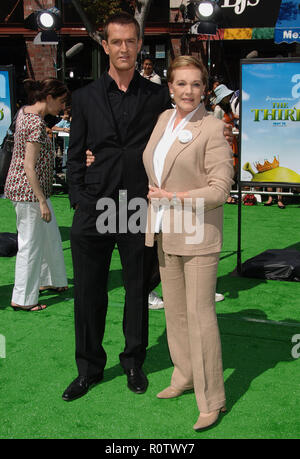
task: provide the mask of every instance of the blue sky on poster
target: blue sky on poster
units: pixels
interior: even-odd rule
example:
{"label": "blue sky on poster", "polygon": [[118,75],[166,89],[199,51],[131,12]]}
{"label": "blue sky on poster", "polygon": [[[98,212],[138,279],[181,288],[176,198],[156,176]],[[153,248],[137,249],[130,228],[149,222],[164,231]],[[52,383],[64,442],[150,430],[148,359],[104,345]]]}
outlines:
{"label": "blue sky on poster", "polygon": [[10,100],[9,79],[9,75],[8,71],[0,71],[0,146],[6,133],[11,123],[11,105]]}
{"label": "blue sky on poster", "polygon": [[[291,169],[300,174],[300,113],[295,110],[300,109],[300,63],[282,62],[280,63],[256,63],[242,65],[242,117],[241,167],[248,161],[256,173],[256,168],[252,166],[256,161],[263,163],[265,159],[273,161],[274,156],[279,156],[280,165]],[[282,108],[282,120],[264,120],[264,110],[269,110],[270,115],[273,109]],[[285,109],[294,111],[294,119],[298,117],[299,121],[285,120]],[[242,171],[242,181],[251,179],[250,174]],[[255,115],[259,117],[259,121],[255,121]],[[275,116],[278,117],[278,111]]]}

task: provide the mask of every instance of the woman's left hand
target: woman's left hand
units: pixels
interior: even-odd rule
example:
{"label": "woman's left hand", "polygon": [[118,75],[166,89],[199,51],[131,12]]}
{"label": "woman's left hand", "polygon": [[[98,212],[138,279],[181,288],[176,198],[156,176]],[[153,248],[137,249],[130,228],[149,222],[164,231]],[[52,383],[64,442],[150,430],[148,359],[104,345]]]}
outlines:
{"label": "woman's left hand", "polygon": [[169,200],[171,200],[173,196],[174,195],[170,192],[168,192],[165,190],[154,186],[150,186],[149,184],[149,191],[147,197],[150,200],[154,198],[160,198],[158,199],[166,198]]}
{"label": "woman's left hand", "polygon": [[51,212],[48,206],[46,201],[44,200],[42,200],[39,204],[40,207],[41,217],[46,223],[49,223],[51,220],[52,219]]}

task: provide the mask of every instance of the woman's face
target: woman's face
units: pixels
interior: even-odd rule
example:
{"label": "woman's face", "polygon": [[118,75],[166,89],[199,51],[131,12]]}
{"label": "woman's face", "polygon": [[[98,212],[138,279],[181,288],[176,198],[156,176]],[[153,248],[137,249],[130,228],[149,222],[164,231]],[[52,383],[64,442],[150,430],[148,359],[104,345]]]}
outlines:
{"label": "woman's face", "polygon": [[59,97],[55,98],[54,98],[50,95],[48,95],[46,100],[47,106],[47,114],[54,115],[52,116],[57,116],[60,112],[65,110],[66,105],[66,95],[63,95]]}
{"label": "woman's face", "polygon": [[186,114],[194,110],[199,105],[201,101],[201,97],[204,93],[205,89],[202,79],[202,74],[201,70],[193,66],[186,66],[174,70],[173,75],[173,81],[169,83],[169,87],[170,91],[174,96],[173,100],[176,104],[177,110],[183,114]]}

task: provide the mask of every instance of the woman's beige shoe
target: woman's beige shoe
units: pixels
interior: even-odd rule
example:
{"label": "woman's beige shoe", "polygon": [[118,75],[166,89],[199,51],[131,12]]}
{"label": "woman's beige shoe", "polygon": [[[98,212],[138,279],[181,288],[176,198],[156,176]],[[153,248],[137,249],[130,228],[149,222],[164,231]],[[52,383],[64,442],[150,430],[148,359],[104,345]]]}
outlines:
{"label": "woman's beige shoe", "polygon": [[220,410],[216,410],[205,416],[201,416],[201,414],[200,414],[196,423],[193,427],[195,431],[201,430],[206,428],[214,424],[218,419],[220,412],[226,412],[226,407],[222,407]]}
{"label": "woman's beige shoe", "polygon": [[181,395],[182,395],[183,391],[175,388],[171,386],[168,387],[159,393],[157,394],[157,398],[164,399],[168,399],[177,397]]}

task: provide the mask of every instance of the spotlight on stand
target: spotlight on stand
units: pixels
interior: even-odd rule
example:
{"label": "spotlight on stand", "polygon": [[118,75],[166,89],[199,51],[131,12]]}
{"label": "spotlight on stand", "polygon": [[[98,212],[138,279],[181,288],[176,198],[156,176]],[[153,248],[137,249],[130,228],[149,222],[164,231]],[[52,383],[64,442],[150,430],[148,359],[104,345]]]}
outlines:
{"label": "spotlight on stand", "polygon": [[196,14],[199,19],[204,18],[208,18],[212,17],[214,10],[213,4],[211,2],[205,1],[200,3],[199,4],[197,9],[196,7]]}
{"label": "spotlight on stand", "polygon": [[59,29],[61,24],[60,17],[60,11],[55,8],[47,10],[42,10],[37,14],[36,19],[38,28],[42,30],[57,30]]}
{"label": "spotlight on stand", "polygon": [[197,21],[191,26],[190,32],[192,35],[196,35],[203,34],[208,36],[207,41],[207,61],[208,73],[210,74],[211,61],[210,40],[210,36],[216,34],[218,26],[222,20],[222,14],[220,6],[218,5],[219,1],[217,0],[189,0],[187,7],[187,18],[193,21]]}
{"label": "spotlight on stand", "polygon": [[190,0],[187,6],[187,17],[192,20],[197,19],[201,21],[208,22],[213,22],[217,23],[221,16],[221,9],[218,4],[218,0]]}
{"label": "spotlight on stand", "polygon": [[32,30],[36,30],[40,31],[37,37],[36,44],[58,43],[58,39],[55,32],[61,28],[61,11],[54,7],[52,8],[35,11],[32,13],[25,19],[24,24],[25,27]]}
{"label": "spotlight on stand", "polygon": [[220,6],[218,4],[218,0],[190,0],[187,6],[187,16],[189,20],[198,21],[193,24],[191,31],[192,34],[196,34],[215,35],[217,32],[217,27],[221,20],[222,14]]}
{"label": "spotlight on stand", "polygon": [[53,7],[53,8],[35,11],[26,18],[24,22],[25,27],[34,30],[42,30],[46,31],[55,30],[59,30],[61,27],[61,13],[57,8]]}

